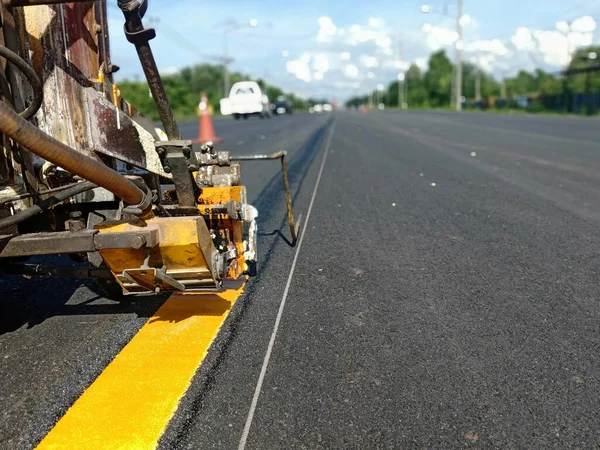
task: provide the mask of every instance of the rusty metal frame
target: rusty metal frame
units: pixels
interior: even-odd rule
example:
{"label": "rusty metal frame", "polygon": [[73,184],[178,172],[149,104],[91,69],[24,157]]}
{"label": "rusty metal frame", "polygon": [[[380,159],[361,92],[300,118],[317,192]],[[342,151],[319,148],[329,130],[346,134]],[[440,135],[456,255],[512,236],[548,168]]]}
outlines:
{"label": "rusty metal frame", "polygon": [[194,206],[196,203],[196,187],[193,181],[192,172],[198,170],[198,164],[195,153],[192,150],[192,140],[174,140],[172,141],[159,141],[155,142],[156,149],[163,162],[164,170],[172,175],[172,177],[177,195],[178,204],[182,206]]}
{"label": "rusty metal frame", "polygon": [[27,234],[12,236],[0,236],[0,258],[10,258],[27,256],[94,252],[103,249],[138,249],[144,247],[155,247],[159,242],[158,230],[147,230],[136,232],[120,232],[103,234],[95,230],[85,230],[74,232],[69,231],[61,232],[48,232]]}
{"label": "rusty metal frame", "polygon": [[163,290],[171,288],[183,292],[186,290],[186,286],[182,283],[169,276],[163,269],[151,268],[143,268],[129,269],[125,270],[122,274],[122,277],[129,282],[137,285],[151,292],[158,294]]}

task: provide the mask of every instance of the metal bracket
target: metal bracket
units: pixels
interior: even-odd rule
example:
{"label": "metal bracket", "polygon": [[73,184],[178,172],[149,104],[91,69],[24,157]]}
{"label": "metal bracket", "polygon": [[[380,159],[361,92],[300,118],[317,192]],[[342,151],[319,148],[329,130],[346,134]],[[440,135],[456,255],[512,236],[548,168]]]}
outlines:
{"label": "metal bracket", "polygon": [[186,289],[185,285],[171,277],[162,269],[152,268],[139,268],[135,269],[128,269],[122,272],[122,276],[128,281],[157,294],[162,290],[167,289],[175,289],[179,291],[184,292]]}
{"label": "metal bracket", "polygon": [[48,232],[10,236],[0,236],[0,258],[6,258],[39,255],[85,253],[94,252],[101,249],[139,249],[145,247],[151,248],[158,245],[159,236],[157,230],[145,230],[133,232],[100,233],[96,230],[86,230],[74,232],[70,231],[60,232]]}
{"label": "metal bracket", "polygon": [[[127,40],[132,44],[136,45],[148,42],[156,37],[156,31],[152,28],[144,29],[142,24],[137,24],[132,30],[128,30],[128,26],[130,26],[138,20],[128,20],[124,26],[124,30]],[[118,0],[118,6],[126,16],[131,16],[135,19],[139,19],[141,21],[147,11],[148,5],[148,0]]]}
{"label": "metal bracket", "polygon": [[94,235],[94,245],[96,250],[129,248],[134,249],[139,249],[145,247],[151,248],[156,247],[159,243],[159,239],[158,230],[154,229],[132,232],[125,231],[113,233],[98,233]]}
{"label": "metal bracket", "polygon": [[165,172],[172,174],[179,206],[194,206],[196,203],[195,186],[191,172],[198,170],[198,162],[195,154],[192,150],[192,140],[172,140],[170,141],[159,141],[155,142],[156,149],[163,164]]}
{"label": "metal bracket", "polygon": [[280,159],[286,199],[288,222],[293,244],[297,242],[299,228],[302,216],[300,214],[295,222],[294,219],[288,174],[287,165],[285,157],[288,153],[284,150],[272,154],[260,155],[231,156],[231,161],[255,161]]}
{"label": "metal bracket", "polygon": [[124,32],[128,41],[133,44],[136,44],[150,41],[156,37],[156,33],[155,29],[151,28],[143,29],[139,31],[131,32],[127,30],[127,24],[124,27]]}

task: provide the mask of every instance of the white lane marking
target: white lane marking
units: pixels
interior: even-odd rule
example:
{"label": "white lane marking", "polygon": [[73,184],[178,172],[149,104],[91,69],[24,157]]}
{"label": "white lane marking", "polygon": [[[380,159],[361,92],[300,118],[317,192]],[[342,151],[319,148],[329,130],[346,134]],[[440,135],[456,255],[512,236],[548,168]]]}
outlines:
{"label": "white lane marking", "polygon": [[287,298],[293,276],[298,258],[309,221],[312,209],[320,182],[330,147],[335,128],[336,123],[334,119],[328,138],[317,178],[302,230],[299,240],[283,295],[274,326],[268,346],[265,355],[251,405],[239,444],[238,450],[244,450],[252,423],[257,404],[259,399],[264,379],[266,373],[273,348],[280,323]]}

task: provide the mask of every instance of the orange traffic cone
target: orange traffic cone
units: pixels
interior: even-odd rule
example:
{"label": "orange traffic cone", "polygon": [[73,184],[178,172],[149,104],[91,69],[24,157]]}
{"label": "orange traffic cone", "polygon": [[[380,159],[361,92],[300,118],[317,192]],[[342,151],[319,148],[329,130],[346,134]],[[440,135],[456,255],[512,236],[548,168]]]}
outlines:
{"label": "orange traffic cone", "polygon": [[207,98],[204,92],[201,95],[201,100],[199,106],[200,113],[199,116],[199,129],[198,138],[194,142],[200,143],[213,142],[221,142],[223,138],[216,137],[215,134],[212,120]]}

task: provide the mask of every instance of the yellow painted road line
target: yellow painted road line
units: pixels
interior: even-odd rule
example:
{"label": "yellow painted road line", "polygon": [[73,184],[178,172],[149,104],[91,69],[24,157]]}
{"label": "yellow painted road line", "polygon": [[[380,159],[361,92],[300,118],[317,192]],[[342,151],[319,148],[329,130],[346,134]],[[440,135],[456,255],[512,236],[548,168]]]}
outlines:
{"label": "yellow painted road line", "polygon": [[154,449],[157,444],[215,337],[237,299],[243,291],[243,281],[223,293],[207,294],[175,294],[168,299],[65,414],[39,445],[37,449]]}

